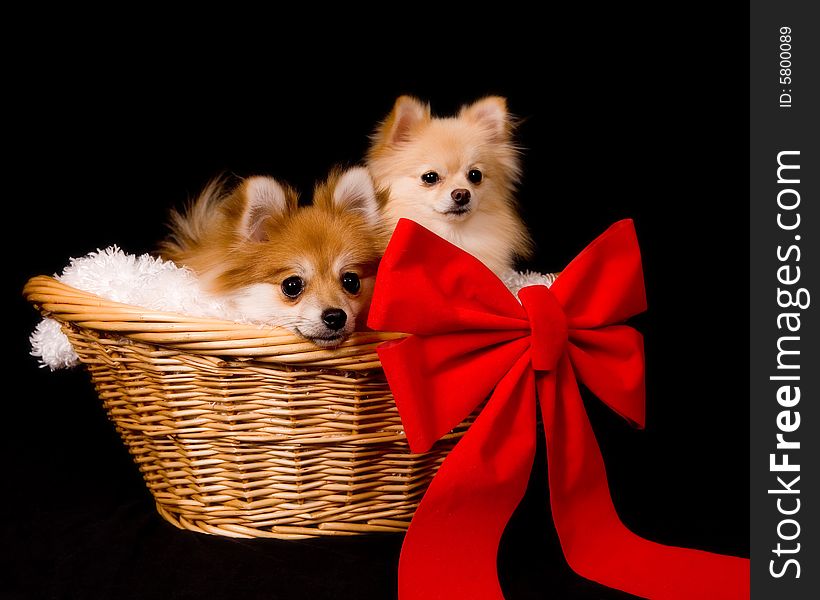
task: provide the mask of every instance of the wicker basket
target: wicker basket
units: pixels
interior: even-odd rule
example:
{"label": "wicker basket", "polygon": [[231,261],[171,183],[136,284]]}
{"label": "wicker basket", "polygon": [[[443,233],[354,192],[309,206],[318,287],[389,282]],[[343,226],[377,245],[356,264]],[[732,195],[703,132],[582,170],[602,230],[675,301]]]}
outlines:
{"label": "wicker basket", "polygon": [[59,321],[91,377],[107,412],[142,473],[162,517],[180,528],[224,536],[291,538],[405,530],[430,480],[468,424],[462,424],[426,454],[409,454],[401,422],[375,351],[377,343],[400,336],[387,333],[357,333],[335,350],[320,349],[284,330],[152,311],[106,300],[41,275],[28,281],[23,294],[45,314]]}

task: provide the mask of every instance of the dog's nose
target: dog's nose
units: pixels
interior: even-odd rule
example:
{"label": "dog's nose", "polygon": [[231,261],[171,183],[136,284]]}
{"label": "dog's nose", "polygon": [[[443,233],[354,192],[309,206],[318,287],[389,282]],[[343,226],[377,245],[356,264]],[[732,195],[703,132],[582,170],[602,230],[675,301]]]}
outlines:
{"label": "dog's nose", "polygon": [[451,196],[456,205],[460,206],[464,206],[470,202],[471,194],[469,190],[465,189],[456,189],[451,192]]}
{"label": "dog's nose", "polygon": [[337,331],[344,327],[347,319],[347,315],[343,310],[336,308],[331,308],[323,311],[322,316],[322,320],[327,327],[332,330]]}

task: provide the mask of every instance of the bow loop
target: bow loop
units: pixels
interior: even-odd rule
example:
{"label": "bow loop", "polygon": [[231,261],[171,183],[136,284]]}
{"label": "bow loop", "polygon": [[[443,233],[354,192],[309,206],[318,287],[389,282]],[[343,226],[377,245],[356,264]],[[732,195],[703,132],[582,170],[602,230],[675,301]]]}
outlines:
{"label": "bow loop", "polygon": [[551,292],[562,306],[567,317],[570,329],[589,329],[619,323],[646,310],[646,300],[640,250],[633,222],[627,219],[615,223],[591,243],[575,258],[566,267],[550,288]]}
{"label": "bow loop", "polygon": [[531,360],[533,369],[537,371],[549,371],[554,370],[560,358],[565,351],[568,339],[568,329],[566,317],[561,306],[547,287],[540,285],[536,285],[520,289],[518,296],[529,318],[532,333],[531,346]]}
{"label": "bow loop", "polygon": [[493,272],[477,259],[411,220],[400,219],[380,264],[368,318],[368,327],[376,330],[391,331],[424,335],[460,332],[521,329],[523,333],[527,326],[525,313],[515,298]]}

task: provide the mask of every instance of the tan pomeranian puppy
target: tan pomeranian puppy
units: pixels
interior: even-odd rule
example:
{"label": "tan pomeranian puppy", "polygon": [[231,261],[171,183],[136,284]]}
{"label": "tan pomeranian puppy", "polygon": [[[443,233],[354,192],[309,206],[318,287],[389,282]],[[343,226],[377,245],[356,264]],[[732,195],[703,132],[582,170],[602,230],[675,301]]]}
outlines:
{"label": "tan pomeranian puppy", "polygon": [[391,232],[400,218],[412,219],[476,257],[497,274],[502,275],[512,269],[516,258],[527,258],[531,252],[531,239],[518,213],[514,194],[521,172],[518,150],[512,140],[513,124],[504,97],[490,96],[462,108],[457,116],[444,118],[432,117],[429,105],[409,96],[401,96],[396,101],[392,111],[376,130],[367,157],[367,164],[384,203],[383,212]]}
{"label": "tan pomeranian puppy", "polygon": [[320,346],[331,347],[339,344],[356,329],[357,319],[363,319],[371,299],[376,271],[388,237],[384,229],[371,177],[364,167],[332,172],[327,181],[316,186],[312,206],[299,207],[296,191],[272,178],[259,176],[249,178],[233,189],[227,189],[223,180],[213,181],[185,212],[171,214],[171,235],[160,247],[160,255],[195,271],[207,290],[225,299],[240,314],[249,320],[287,328]]}

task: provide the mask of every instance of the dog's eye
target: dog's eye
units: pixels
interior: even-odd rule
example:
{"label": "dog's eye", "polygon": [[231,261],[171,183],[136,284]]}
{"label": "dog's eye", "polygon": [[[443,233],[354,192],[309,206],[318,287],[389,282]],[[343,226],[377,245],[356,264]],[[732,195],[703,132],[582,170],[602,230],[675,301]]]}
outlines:
{"label": "dog's eye", "polygon": [[440,178],[438,173],[434,171],[430,171],[425,173],[421,177],[422,181],[426,184],[433,185],[439,182]]}
{"label": "dog's eye", "polygon": [[296,298],[301,294],[304,289],[304,282],[301,277],[295,276],[291,276],[284,280],[281,285],[282,292],[289,298]]}
{"label": "dog's eye", "polygon": [[468,172],[467,178],[472,184],[477,184],[481,182],[483,178],[483,175],[481,171],[477,169],[473,169]]}
{"label": "dog's eye", "polygon": [[356,294],[360,291],[361,283],[359,277],[356,273],[350,272],[345,272],[342,277],[342,285],[344,289],[348,292],[352,294]]}

